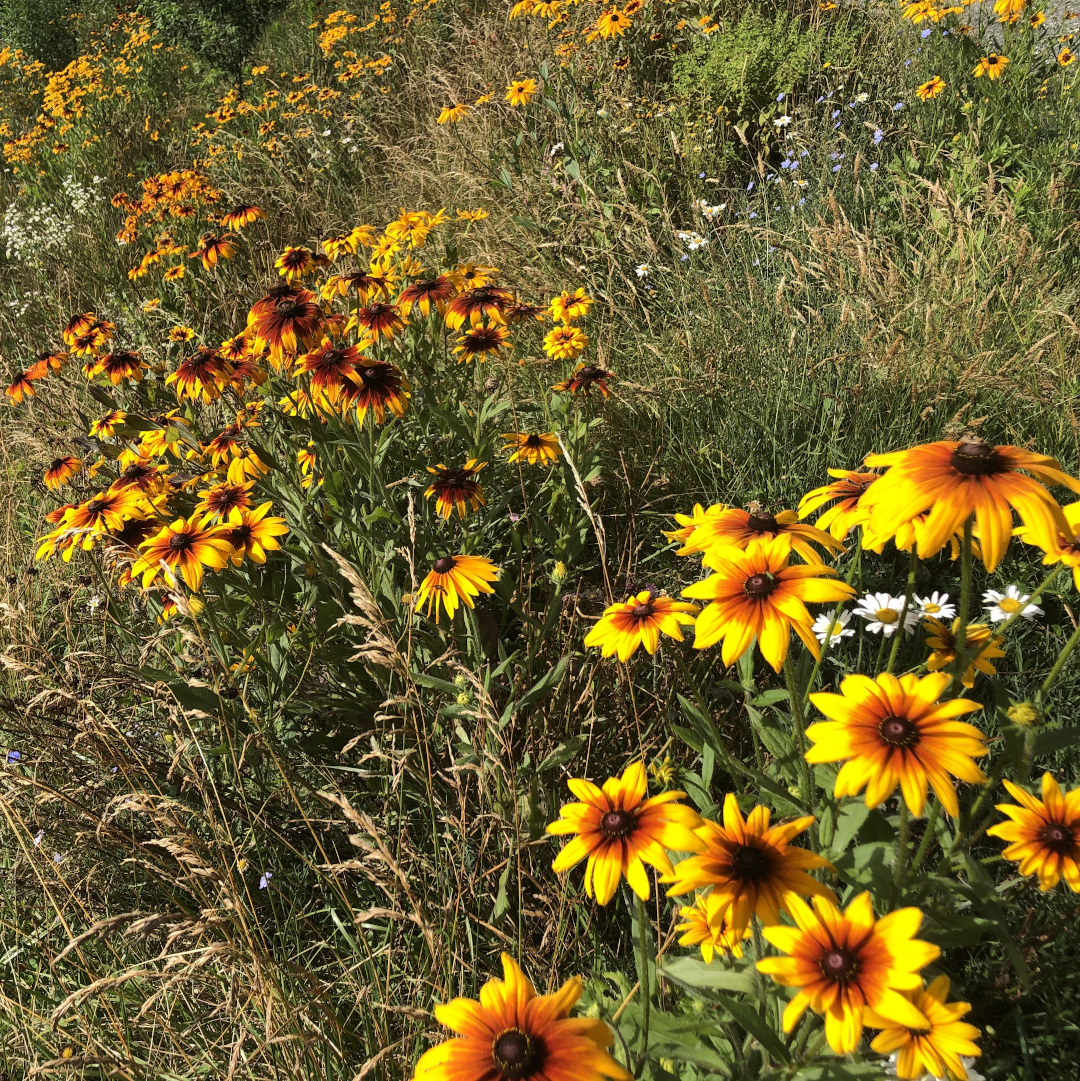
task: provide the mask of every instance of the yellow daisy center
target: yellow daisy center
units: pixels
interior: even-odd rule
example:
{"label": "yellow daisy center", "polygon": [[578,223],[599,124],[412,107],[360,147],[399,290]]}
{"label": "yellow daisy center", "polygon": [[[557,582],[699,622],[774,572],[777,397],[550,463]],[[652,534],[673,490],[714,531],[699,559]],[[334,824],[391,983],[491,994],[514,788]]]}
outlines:
{"label": "yellow daisy center", "polygon": [[928,614],[936,614],[942,611],[942,606],[935,604],[927,603],[929,604],[924,605],[924,612]]}
{"label": "yellow daisy center", "polygon": [[1021,610],[1022,604],[1017,598],[1005,597],[998,602],[998,607],[1004,612],[1012,614]]}
{"label": "yellow daisy center", "polygon": [[881,608],[875,611],[876,619],[883,624],[890,625],[894,623],[898,620],[899,616],[896,610],[889,608]]}

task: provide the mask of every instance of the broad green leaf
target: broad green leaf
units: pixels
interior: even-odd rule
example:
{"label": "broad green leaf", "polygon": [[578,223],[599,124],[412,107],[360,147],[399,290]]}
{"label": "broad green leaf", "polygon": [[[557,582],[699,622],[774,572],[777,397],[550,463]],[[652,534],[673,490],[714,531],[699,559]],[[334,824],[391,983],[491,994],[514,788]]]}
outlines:
{"label": "broad green leaf", "polygon": [[718,991],[729,991],[741,993],[753,993],[753,982],[747,974],[733,971],[725,967],[719,959],[708,965],[698,957],[682,956],[671,960],[665,960],[660,970],[661,975],[691,988]]}

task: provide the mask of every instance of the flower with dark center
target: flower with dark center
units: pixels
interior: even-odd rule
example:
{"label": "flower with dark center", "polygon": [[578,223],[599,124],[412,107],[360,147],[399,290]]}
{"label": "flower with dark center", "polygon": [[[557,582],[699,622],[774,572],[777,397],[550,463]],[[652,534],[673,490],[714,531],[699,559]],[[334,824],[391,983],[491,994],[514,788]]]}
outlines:
{"label": "flower with dark center", "polygon": [[607,384],[608,380],[614,378],[613,373],[592,365],[583,365],[578,366],[570,378],[552,386],[553,390],[575,394],[582,393],[587,397],[594,387],[600,390],[601,394],[606,398],[611,394]]}
{"label": "flower with dark center", "polygon": [[732,928],[724,913],[714,913],[710,915],[707,897],[701,897],[691,906],[680,907],[679,914],[684,920],[674,929],[683,934],[678,943],[685,946],[699,945],[704,962],[709,965],[718,951],[733,958],[741,958],[743,954],[741,942],[752,934],[747,927],[741,934]]}
{"label": "flower with dark center", "polygon": [[475,478],[487,463],[469,459],[463,467],[453,468],[441,464],[427,469],[436,478],[424,493],[426,498],[435,498],[437,511],[442,518],[448,519],[456,508],[459,518],[464,518],[467,507],[475,511],[486,502],[481,485]]}
{"label": "flower with dark center", "polygon": [[1063,878],[1072,892],[1080,892],[1080,787],[1064,793],[1050,773],[1046,771],[1041,780],[1041,801],[1010,781],[1003,781],[1007,790],[1020,804],[998,804],[997,809],[1009,817],[1010,821],[997,824],[987,830],[988,834],[1010,842],[1003,852],[1005,858],[1018,862],[1021,875],[1038,875],[1040,891],[1052,890]]}
{"label": "flower with dark center", "polygon": [[770,826],[771,813],[765,806],[757,806],[744,818],[734,795],[730,793],[724,800],[723,825],[705,819],[696,832],[704,845],[704,850],[679,862],[663,882],[670,883],[669,896],[680,896],[698,889],[710,889],[706,901],[711,917],[723,912],[733,933],[741,935],[755,914],[765,923],[778,923],[780,911],[787,911],[788,895],[834,897],[833,892],[806,872],[819,868],[832,868],[830,863],[816,854],[791,844],[795,837],[807,830],[814,820],[813,815]]}
{"label": "flower with dark center", "polygon": [[158,533],[140,544],[140,557],[131,568],[132,576],[141,574],[144,588],[149,586],[166,567],[171,574],[179,574],[193,592],[197,592],[202,582],[204,567],[219,570],[225,567],[232,552],[232,547],[224,535],[225,527],[203,523],[196,514],[189,519],[178,518],[170,525],[163,526]]}
{"label": "flower with dark center", "polygon": [[669,875],[674,871],[665,851],[702,851],[703,843],[694,831],[703,823],[696,811],[675,801],[686,796],[682,791],[668,791],[647,799],[647,775],[642,763],[633,763],[620,778],[609,778],[600,789],[584,779],[571,779],[567,784],[581,802],[566,804],[560,809],[560,818],[546,827],[549,834],[574,835],[553,863],[553,871],[562,874],[586,858],[585,893],[601,904],[610,903],[623,876],[639,898],[648,899],[650,892],[646,863]]}
{"label": "flower with dark center", "polygon": [[867,1007],[884,1020],[914,1030],[929,1029],[929,1021],[903,992],[922,986],[917,973],[941,954],[938,947],[913,937],[923,918],[918,908],[901,909],[875,920],[871,895],[864,891],[843,912],[829,899],[817,896],[812,899],[813,909],[795,895],[787,898],[796,926],[767,926],[763,930],[764,937],[786,956],[763,958],[756,967],[782,985],[799,989],[783,1011],[783,1030],[790,1033],[808,1007],[825,1017],[825,1037],[836,1055],[851,1054],[859,1044]]}
{"label": "flower with dark center", "polygon": [[632,1077],[607,1052],[614,1038],[603,1021],[588,1021],[568,1015],[583,991],[579,978],[568,980],[556,994],[539,996],[512,957],[502,954],[504,979],[491,979],[483,986],[479,1001],[460,998],[434,1008],[436,1019],[459,1035],[426,1051],[417,1063],[412,1081],[596,1081],[632,1081]]}
{"label": "flower with dark center", "polygon": [[847,676],[840,685],[841,694],[813,693],[809,700],[830,720],[809,726],[806,733],[814,745],[805,755],[811,764],[846,761],[837,776],[834,792],[837,797],[855,795],[866,786],[865,801],[871,808],[885,802],[899,786],[907,806],[916,816],[922,813],[929,782],[945,809],[954,816],[960,813],[951,775],[969,783],[984,783],[985,777],[972,759],[987,754],[984,737],[976,727],[956,719],[983,707],[963,697],[938,702],[952,679],[947,673],[937,673],[921,678],[912,674],[897,677],[885,672],[875,679],[860,675]]}
{"label": "flower with dark center", "polygon": [[373,341],[378,341],[380,336],[390,339],[399,331],[407,325],[396,305],[381,302],[375,302],[358,309],[353,317],[357,325],[362,327],[370,334]]}
{"label": "flower with dark center", "polygon": [[299,286],[290,286],[282,283],[254,304],[248,316],[248,334],[252,338],[251,351],[256,355],[268,349],[272,363],[280,365],[285,356],[291,357],[312,344],[324,322],[324,315],[314,293]]}
{"label": "flower with dark center", "polygon": [[66,484],[77,474],[82,471],[82,461],[72,456],[63,456],[53,460],[45,471],[43,477],[44,484],[50,489],[55,490]]}
{"label": "flower with dark center", "polygon": [[464,603],[467,607],[474,608],[474,598],[481,593],[494,593],[491,583],[498,579],[498,569],[485,557],[459,554],[453,555],[447,554],[437,559],[432,569],[424,579],[417,592],[415,606],[418,611],[426,604],[428,616],[434,612],[436,624],[442,608],[452,620],[460,603]]}
{"label": "flower with dark center", "polygon": [[656,653],[662,633],[678,641],[683,640],[681,625],[693,625],[698,609],[693,605],[659,596],[647,588],[621,603],[609,606],[599,621],[586,637],[585,646],[600,647],[604,657],[615,655],[625,664],[641,645],[650,655]]}
{"label": "flower with dark center", "polygon": [[507,461],[512,462],[524,461],[531,466],[556,462],[561,454],[558,438],[554,433],[535,433],[513,432],[502,434],[502,439],[506,441],[505,449],[511,451]]}
{"label": "flower with dark center", "polygon": [[794,511],[786,510],[771,514],[764,513],[753,503],[750,510],[720,507],[710,509],[689,533],[679,554],[684,555],[707,551],[720,546],[733,546],[743,550],[754,542],[771,540],[782,535],[788,542],[791,548],[808,563],[819,564],[823,562],[819,548],[828,553],[842,551],[842,545],[827,533],[816,527],[799,521]]}
{"label": "flower with dark center", "polygon": [[970,436],[958,441],[940,441],[902,451],[867,456],[866,465],[888,469],[859,499],[859,508],[867,512],[866,530],[882,543],[897,534],[900,529],[925,513],[925,520],[915,536],[919,557],[924,559],[937,553],[974,516],[974,527],[979,539],[978,551],[988,570],[994,570],[1001,561],[1013,531],[1013,510],[1020,516],[1032,541],[1049,550],[1060,534],[1071,534],[1061,508],[1044,486],[1058,484],[1080,493],[1080,482],[1064,473],[1055,459],[1010,445],[992,445]]}

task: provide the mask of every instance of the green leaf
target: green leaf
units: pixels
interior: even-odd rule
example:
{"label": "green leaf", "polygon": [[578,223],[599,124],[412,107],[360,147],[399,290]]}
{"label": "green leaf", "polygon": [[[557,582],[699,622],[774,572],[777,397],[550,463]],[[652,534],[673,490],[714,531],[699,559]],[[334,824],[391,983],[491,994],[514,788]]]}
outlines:
{"label": "green leaf", "polygon": [[781,1038],[756,1011],[753,1007],[748,1004],[732,999],[724,994],[717,997],[725,1009],[741,1027],[745,1029],[771,1056],[785,1063],[790,1062],[790,1055]]}
{"label": "green leaf", "polygon": [[869,814],[870,809],[863,801],[849,803],[841,810],[832,842],[831,851],[837,855],[842,854],[846,850],[865,822]]}
{"label": "green leaf", "polygon": [[490,922],[496,923],[509,911],[509,902],[507,892],[508,880],[512,865],[512,861],[508,859],[507,864],[499,878],[497,895]]}
{"label": "green leaf", "polygon": [[753,982],[748,975],[725,968],[719,960],[707,965],[701,958],[682,956],[669,960],[665,960],[660,971],[661,975],[691,988],[716,991],[729,991],[741,993],[753,993]]}
{"label": "green leaf", "polygon": [[1032,756],[1048,755],[1076,744],[1080,741],[1080,727],[1071,727],[1040,732],[1035,738],[1032,748]]}
{"label": "green leaf", "polygon": [[539,700],[553,691],[563,679],[570,660],[569,655],[564,655],[555,667],[551,669],[539,680],[518,700],[507,705],[499,721],[500,728],[505,727],[514,714]]}
{"label": "green leaf", "polygon": [[537,768],[537,772],[540,773],[563,765],[574,757],[580,750],[586,740],[586,736],[578,735],[559,745],[556,749],[543,759]]}
{"label": "green leaf", "polygon": [[873,1078],[879,1079],[883,1076],[882,1063],[852,1063],[837,1061],[807,1067],[796,1073],[791,1081],[854,1081],[854,1079]]}

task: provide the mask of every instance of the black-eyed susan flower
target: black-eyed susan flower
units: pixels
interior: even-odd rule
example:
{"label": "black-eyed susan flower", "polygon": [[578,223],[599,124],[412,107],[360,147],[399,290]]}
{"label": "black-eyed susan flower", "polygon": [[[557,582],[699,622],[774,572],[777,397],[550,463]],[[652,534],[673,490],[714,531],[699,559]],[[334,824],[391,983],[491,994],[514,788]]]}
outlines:
{"label": "black-eyed susan flower", "polygon": [[353,386],[348,389],[346,399],[351,408],[355,408],[358,424],[362,427],[369,410],[377,423],[382,424],[388,411],[398,418],[404,415],[411,395],[409,383],[402,372],[390,363],[372,360],[365,357],[359,362]]}
{"label": "black-eyed susan flower", "polygon": [[806,733],[814,745],[804,756],[812,764],[844,762],[836,778],[834,793],[837,797],[854,796],[865,788],[865,801],[870,808],[884,803],[899,787],[905,803],[914,815],[922,815],[929,783],[947,812],[955,817],[960,813],[952,777],[977,785],[987,780],[973,760],[987,753],[983,734],[975,727],[957,719],[982,708],[978,703],[962,698],[939,701],[952,679],[946,672],[919,677],[910,673],[899,677],[884,672],[875,679],[859,674],[848,675],[840,684],[840,694],[816,693],[809,695],[815,707],[829,720],[811,725]]}
{"label": "black-eyed susan flower", "polygon": [[353,317],[355,324],[364,328],[375,342],[382,336],[390,340],[407,325],[397,305],[383,302],[375,302],[366,306],[358,308]]}
{"label": "black-eyed susan flower", "polygon": [[556,327],[547,333],[543,340],[543,347],[546,353],[555,360],[574,360],[587,348],[589,340],[587,334],[579,328],[572,326],[565,325]]}
{"label": "black-eyed susan flower", "polygon": [[631,24],[632,19],[621,10],[616,8],[604,10],[597,20],[596,31],[602,39],[612,38],[624,35]]}
{"label": "black-eyed susan flower", "polygon": [[995,0],[993,8],[994,14],[999,15],[999,21],[1008,23],[1015,22],[1022,13],[1028,0]]}
{"label": "black-eyed susan flower", "polygon": [[463,603],[468,607],[474,607],[474,598],[481,593],[494,593],[491,583],[498,579],[498,569],[487,557],[466,555],[445,555],[436,560],[431,570],[422,582],[417,592],[415,606],[418,611],[426,604],[426,614],[430,617],[434,611],[435,623],[439,621],[440,609],[445,611],[448,618],[453,619],[459,604]]}
{"label": "black-eyed susan flower", "polygon": [[185,271],[183,266],[177,265],[166,270],[163,275],[163,280],[171,282],[180,280],[184,277]]}
{"label": "black-eyed susan flower", "polygon": [[463,103],[458,103],[451,106],[446,106],[442,108],[437,120],[437,123],[441,125],[457,123],[469,115],[471,111],[471,106]]}
{"label": "black-eyed susan flower", "polygon": [[613,373],[593,365],[579,364],[573,373],[568,379],[553,385],[551,389],[561,392],[569,392],[575,395],[582,392],[587,398],[594,387],[598,389],[605,398],[609,397],[610,391],[607,385],[608,380],[614,378]]}
{"label": "black-eyed susan flower", "polygon": [[632,1076],[607,1053],[615,1038],[604,1021],[587,1018],[569,1018],[570,1011],[582,994],[580,978],[568,979],[557,993],[539,996],[514,959],[504,952],[502,959],[504,979],[492,978],[482,987],[479,1001],[461,998],[435,1007],[435,1019],[459,1035],[430,1049],[418,1060],[412,1081],[604,1081],[632,1081]]}
{"label": "black-eyed susan flower", "polygon": [[1045,12],[1039,11],[1030,16],[1029,23],[1032,29],[1036,29],[1044,23],[1046,19]]}
{"label": "black-eyed susan flower", "polygon": [[323,298],[328,300],[336,295],[345,296],[351,290],[355,292],[362,303],[367,303],[373,296],[380,296],[384,299],[389,299],[390,281],[388,277],[368,271],[361,270],[347,275],[331,275],[322,289]]}
{"label": "black-eyed susan flower", "polygon": [[240,204],[222,216],[219,223],[227,230],[241,229],[257,221],[266,217],[266,212],[257,206]]}
{"label": "black-eyed susan flower", "polygon": [[297,461],[301,471],[302,481],[302,486],[307,489],[313,486],[319,486],[324,482],[318,472],[318,459],[314,450],[315,444],[310,440],[306,448],[300,448],[297,452]]}
{"label": "black-eyed susan flower", "polygon": [[234,370],[231,364],[221,357],[218,350],[200,346],[192,356],[185,359],[174,372],[167,376],[165,382],[172,387],[178,401],[201,401],[207,404],[218,399],[231,380]]}
{"label": "black-eyed susan flower", "polygon": [[35,379],[31,378],[29,374],[24,372],[19,374],[5,389],[5,393],[11,405],[19,405],[25,398],[36,397],[36,391],[34,385]]}
{"label": "black-eyed susan flower", "polygon": [[558,438],[555,433],[535,433],[513,432],[511,433],[502,433],[501,437],[505,442],[504,450],[510,450],[508,462],[525,462],[532,466],[556,462],[561,454]]}
{"label": "black-eyed susan flower", "polygon": [[283,518],[268,516],[272,504],[268,501],[253,509],[234,508],[230,511],[223,536],[232,547],[231,561],[238,568],[245,556],[260,564],[265,564],[268,552],[281,550],[277,538],[288,533],[289,529]]}
{"label": "black-eyed susan flower", "polygon": [[143,587],[148,587],[164,569],[172,576],[180,575],[193,592],[197,592],[201,585],[205,566],[216,571],[226,566],[232,553],[232,547],[226,536],[227,526],[212,525],[195,515],[188,519],[178,518],[140,545],[140,557],[132,567],[132,576],[141,574]]}
{"label": "black-eyed susan flower", "polygon": [[1076,56],[1069,47],[1065,47],[1057,55],[1057,61],[1060,66],[1066,67],[1075,62]]}
{"label": "black-eyed susan flower", "polygon": [[175,344],[184,343],[192,340],[195,335],[194,329],[185,325],[178,325],[171,328],[168,333],[168,341]]}
{"label": "black-eyed susan flower", "polygon": [[35,354],[35,364],[33,367],[43,366],[52,372],[59,373],[66,365],[69,359],[69,354],[61,351],[54,351],[50,352],[39,352]]}
{"label": "black-eyed susan flower", "polygon": [[987,76],[991,81],[999,78],[1003,73],[1006,66],[1009,62],[1008,58],[996,53],[991,53],[980,59],[972,74],[976,77]]}
{"label": "black-eyed susan flower", "polygon": [[102,375],[109,379],[110,383],[115,386],[126,380],[138,382],[144,378],[146,366],[141,357],[136,353],[127,351],[106,354],[98,358],[91,371],[93,375]]}
{"label": "black-eyed susan flower", "polygon": [[486,284],[467,290],[454,297],[447,303],[444,314],[444,320],[447,327],[452,330],[458,330],[467,322],[474,327],[486,321],[498,323],[503,321],[503,312],[515,302],[512,292],[494,285]]}
{"label": "black-eyed susan flower", "polygon": [[539,88],[535,80],[531,78],[513,80],[506,88],[505,100],[515,107],[527,105],[530,100],[538,92]]}
{"label": "black-eyed susan flower", "polygon": [[681,625],[693,625],[697,610],[695,606],[656,595],[647,588],[623,602],[614,604],[606,608],[601,618],[585,638],[584,646],[600,648],[604,657],[616,655],[624,664],[642,645],[650,655],[655,654],[662,633],[678,641],[683,641]]}
{"label": "black-eyed susan flower", "polygon": [[1044,772],[1041,784],[1041,801],[1007,780],[1003,782],[1008,791],[1020,804],[998,804],[996,808],[1012,821],[997,824],[987,830],[987,834],[1011,842],[1003,852],[1004,858],[1018,862],[1019,873],[1026,876],[1038,875],[1040,891],[1052,890],[1063,878],[1072,892],[1080,892],[1080,788],[1064,793],[1050,773]]}
{"label": "black-eyed susan flower", "polygon": [[721,909],[710,913],[707,897],[701,897],[691,906],[681,906],[678,911],[683,921],[675,926],[676,932],[681,932],[679,944],[685,946],[699,946],[705,964],[710,964],[717,953],[740,959],[743,954],[741,942],[751,934],[748,926],[741,934],[733,930],[727,918],[727,911]]}
{"label": "black-eyed susan flower", "polygon": [[707,552],[702,562],[715,573],[681,591],[683,596],[709,602],[696,621],[694,648],[703,649],[723,641],[722,658],[725,665],[732,665],[757,640],[763,656],[779,672],[788,653],[790,632],[794,630],[815,657],[820,657],[820,646],[812,630],[813,618],[805,606],[807,602],[830,603],[849,599],[855,594],[851,585],[826,579],[837,571],[819,564],[790,565],[790,541],[782,536],[755,542],[745,551],[732,547],[716,547]]}
{"label": "black-eyed susan flower", "polygon": [[241,450],[230,462],[226,474],[226,478],[230,483],[239,484],[243,483],[250,479],[255,479],[269,472],[269,467],[261,459],[253,448],[248,447]]}
{"label": "black-eyed susan flower", "polygon": [[[710,517],[720,514],[728,509],[727,505],[719,504],[705,508],[699,503],[694,505],[692,512],[688,514],[677,513],[672,515],[677,527],[672,530],[661,530],[663,536],[671,542],[685,545],[696,529]],[[681,546],[676,552],[677,556],[690,554]]]}
{"label": "black-eyed susan flower", "polygon": [[946,87],[945,81],[939,76],[936,75],[916,89],[916,96],[923,101],[930,100],[937,97]]}
{"label": "black-eyed susan flower", "polygon": [[440,275],[433,279],[418,279],[402,291],[398,298],[398,306],[405,315],[409,314],[414,304],[423,316],[427,317],[433,308],[441,314],[445,312],[446,306],[455,294],[455,287],[452,279],[447,275]]}
{"label": "black-eyed susan flower", "polygon": [[895,1054],[895,1074],[900,1081],[918,1081],[927,1076],[954,1081],[966,1081],[969,1075],[961,1055],[972,1058],[982,1053],[974,1042],[981,1030],[961,1019],[972,1009],[967,1002],[947,1002],[950,985],[949,977],[940,975],[927,986],[900,993],[911,1002],[927,1021],[926,1027],[910,1028],[882,1016],[869,1008],[863,1013],[866,1026],[883,1029],[871,1042],[871,1048],[881,1054]]}
{"label": "black-eyed susan flower", "polygon": [[227,233],[222,235],[204,234],[200,239],[199,247],[188,255],[189,259],[200,258],[205,271],[212,270],[220,260],[231,258],[235,253],[235,236]]}
{"label": "black-eyed susan flower", "polygon": [[311,250],[305,247],[295,247],[289,246],[283,251],[274,264],[280,275],[290,283],[307,275],[314,267],[315,263],[314,256]]}
{"label": "black-eyed susan flower", "polygon": [[509,324],[520,324],[535,321],[543,323],[546,311],[542,306],[515,299],[513,303],[504,309],[502,315],[504,320]]}
{"label": "black-eyed susan flower", "polygon": [[446,520],[456,508],[459,518],[464,518],[467,508],[475,511],[486,502],[481,486],[476,477],[487,463],[470,458],[463,467],[449,467],[441,463],[426,470],[435,478],[425,492],[425,498],[435,498],[437,513]]}
{"label": "black-eyed susan flower", "polygon": [[315,397],[324,396],[330,403],[337,403],[346,387],[356,385],[356,365],[364,360],[357,346],[335,346],[330,339],[324,338],[320,346],[311,352],[302,355],[296,360],[295,375],[309,375]]}
{"label": "black-eyed susan flower", "polygon": [[490,216],[488,211],[482,208],[472,209],[474,210],[460,209],[457,210],[457,216],[458,220],[474,223],[487,219]]}
{"label": "black-eyed susan flower", "polygon": [[706,551],[717,546],[732,546],[742,549],[755,542],[782,536],[789,540],[791,548],[809,563],[821,564],[823,560],[814,546],[819,546],[829,552],[842,551],[842,546],[827,533],[816,527],[799,521],[794,511],[786,510],[772,514],[754,505],[754,509],[727,508],[713,512],[713,508],[691,532],[679,554],[683,555]]}
{"label": "black-eyed susan flower", "polygon": [[116,434],[117,428],[126,422],[127,414],[121,410],[111,410],[91,424],[89,431],[90,436],[102,438],[111,438]]}
{"label": "black-eyed susan flower", "polygon": [[45,471],[42,480],[49,489],[55,490],[65,485],[82,470],[83,462],[74,456],[62,456],[53,460]]}
{"label": "black-eyed susan flower", "polygon": [[[1075,585],[1080,589],[1080,502],[1074,502],[1061,508],[1068,527],[1068,532],[1059,532],[1050,546],[1041,545],[1044,549],[1043,563],[1049,565],[1060,563],[1071,569]],[[1024,542],[1039,545],[1039,541],[1026,527],[1022,526],[1015,530],[1015,535]]]}
{"label": "black-eyed susan flower", "polygon": [[[1004,650],[1000,648],[1004,641],[1003,637],[993,635],[989,625],[975,623],[967,625],[965,635],[965,655],[967,666],[962,677],[962,683],[965,687],[972,688],[977,670],[991,676],[996,674],[996,668],[992,661],[1005,656]],[[925,642],[931,651],[926,663],[929,672],[938,672],[951,666],[956,660],[959,619],[954,620],[950,628],[943,621],[930,617],[925,620],[928,632]]]}
{"label": "black-eyed susan flower", "polygon": [[827,1043],[838,1055],[854,1052],[862,1035],[864,1010],[869,1007],[878,1017],[916,1030],[928,1027],[927,1019],[903,993],[922,986],[918,973],[941,954],[938,947],[914,937],[924,917],[918,908],[904,908],[876,920],[870,894],[865,892],[857,896],[843,912],[829,899],[814,896],[811,909],[801,898],[790,894],[786,902],[796,927],[772,926],[763,928],[764,937],[787,957],[768,957],[757,962],[757,968],[782,985],[799,989],[783,1011],[783,1030],[790,1033],[808,1007],[824,1016]]}
{"label": "black-eyed susan flower", "polygon": [[574,836],[554,859],[553,870],[561,875],[586,858],[585,893],[604,906],[612,900],[622,877],[641,900],[649,899],[650,889],[645,863],[669,875],[673,869],[666,851],[703,851],[703,843],[694,831],[703,821],[694,809],[674,801],[685,798],[686,793],[672,789],[647,799],[647,775],[644,765],[638,761],[629,766],[620,778],[609,778],[600,788],[585,779],[570,779],[567,786],[581,802],[566,804],[560,810],[560,818],[546,827],[549,834]]}
{"label": "black-eyed susan flower", "polygon": [[548,312],[554,320],[564,325],[568,325],[586,317],[594,301],[586,293],[582,286],[573,292],[565,290],[551,299]]}
{"label": "black-eyed susan flower", "polygon": [[497,268],[483,264],[470,262],[456,264],[453,274],[463,292],[491,286],[494,287],[494,279],[498,272]]}
{"label": "black-eyed susan flower", "polygon": [[293,287],[282,283],[253,305],[248,315],[248,326],[252,339],[252,351],[258,354],[267,349],[271,358],[280,364],[284,356],[291,356],[312,344],[323,323],[323,313],[315,294],[301,287]]}
{"label": "black-eyed susan flower", "polygon": [[463,335],[459,336],[453,351],[458,357],[458,363],[465,363],[475,360],[482,363],[489,355],[495,357],[512,349],[508,327],[498,324],[491,324],[486,326],[470,326]]}
{"label": "black-eyed susan flower", "polygon": [[219,483],[199,493],[199,500],[195,509],[196,514],[208,517],[216,523],[222,523],[229,519],[234,511],[247,511],[254,507],[252,492],[254,481],[248,481],[241,484]]}
{"label": "black-eyed susan flower", "polygon": [[755,914],[765,923],[777,923],[780,911],[788,911],[788,899],[791,895],[835,898],[833,892],[806,872],[832,866],[827,860],[808,850],[790,844],[814,822],[814,816],[806,816],[770,827],[770,810],[759,805],[744,819],[735,795],[729,793],[724,800],[723,824],[704,819],[695,832],[702,843],[697,854],[681,860],[662,881],[670,883],[669,896],[678,896],[700,889],[709,889],[705,908],[712,919],[723,913],[732,932],[741,936]]}
{"label": "black-eyed susan flower", "polygon": [[1055,459],[1012,446],[995,446],[971,436],[958,441],[941,441],[898,452],[868,455],[866,464],[888,469],[863,495],[859,505],[870,510],[867,529],[877,537],[893,537],[900,526],[928,511],[923,530],[917,539],[920,559],[935,555],[974,514],[983,560],[989,570],[995,569],[1003,556],[1013,530],[1012,509],[1017,511],[1032,536],[1050,545],[1057,534],[1068,530],[1061,508],[1043,485],[1058,484],[1080,492],[1080,482],[1065,474]]}

